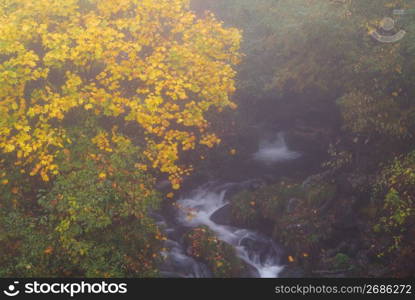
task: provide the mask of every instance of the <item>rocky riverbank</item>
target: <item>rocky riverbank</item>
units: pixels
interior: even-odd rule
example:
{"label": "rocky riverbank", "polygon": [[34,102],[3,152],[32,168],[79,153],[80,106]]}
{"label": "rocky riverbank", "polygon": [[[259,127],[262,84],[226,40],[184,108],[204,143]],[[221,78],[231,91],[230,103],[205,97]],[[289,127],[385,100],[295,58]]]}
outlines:
{"label": "rocky riverbank", "polygon": [[369,195],[364,192],[371,178],[350,174],[336,177],[331,172],[324,172],[309,177],[303,180],[285,178],[252,190],[241,191],[232,197],[231,203],[215,214],[214,218],[217,223],[231,223],[267,233],[285,248],[283,262],[286,267],[280,276],[285,277],[387,277],[392,275],[391,263],[386,261],[380,254],[388,240],[388,236],[382,237],[372,229],[377,220],[377,207],[368,200]]}

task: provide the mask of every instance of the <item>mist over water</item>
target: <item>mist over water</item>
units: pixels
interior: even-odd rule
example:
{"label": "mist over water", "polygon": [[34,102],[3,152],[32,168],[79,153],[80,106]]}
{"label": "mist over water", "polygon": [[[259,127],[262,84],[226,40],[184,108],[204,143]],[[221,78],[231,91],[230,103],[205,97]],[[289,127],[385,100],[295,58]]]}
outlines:
{"label": "mist over water", "polygon": [[260,142],[258,151],[253,154],[253,158],[257,161],[267,165],[271,165],[278,162],[292,160],[301,157],[301,153],[296,152],[289,149],[287,145],[285,140],[284,133],[281,132],[277,134],[276,138],[269,140],[270,139],[265,139]]}

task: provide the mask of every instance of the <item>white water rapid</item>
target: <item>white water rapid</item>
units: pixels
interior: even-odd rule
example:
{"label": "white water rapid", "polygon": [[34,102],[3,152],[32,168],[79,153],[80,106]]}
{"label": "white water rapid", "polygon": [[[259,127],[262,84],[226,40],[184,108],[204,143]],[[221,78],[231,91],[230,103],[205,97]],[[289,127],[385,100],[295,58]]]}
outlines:
{"label": "white water rapid", "polygon": [[255,269],[256,269],[260,277],[266,277],[275,278],[283,268],[279,263],[278,248],[271,239],[268,239],[260,234],[249,230],[217,224],[210,219],[212,215],[228,203],[225,199],[226,191],[233,186],[230,184],[225,184],[221,186],[217,186],[214,184],[208,184],[194,191],[191,195],[178,201],[180,208],[179,218],[182,224],[189,227],[206,226],[216,233],[218,238],[234,247],[238,256]]}
{"label": "white water rapid", "polygon": [[[219,239],[233,246],[238,256],[252,268],[250,274],[241,274],[241,276],[249,277],[276,278],[284,267],[280,262],[281,251],[272,239],[260,233],[245,229],[215,223],[211,216],[228,204],[227,195],[231,190],[242,190],[253,182],[249,180],[241,183],[207,183],[189,193],[178,200],[175,224],[168,226],[165,221],[161,220],[158,225],[165,225],[165,231],[169,238],[164,246],[167,250],[163,252],[166,262],[162,270],[162,274],[167,277],[211,277],[211,273],[205,265],[188,256],[182,242],[182,233],[191,228],[204,225],[216,233]],[[298,153],[290,151],[281,132],[274,141],[261,141],[258,152],[253,155],[255,160],[269,165],[282,161],[292,160],[302,156]]]}

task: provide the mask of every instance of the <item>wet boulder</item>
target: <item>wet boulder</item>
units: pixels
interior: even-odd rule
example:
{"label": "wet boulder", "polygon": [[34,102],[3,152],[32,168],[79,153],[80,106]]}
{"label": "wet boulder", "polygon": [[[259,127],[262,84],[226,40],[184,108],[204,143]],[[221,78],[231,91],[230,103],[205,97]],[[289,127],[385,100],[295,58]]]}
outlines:
{"label": "wet boulder", "polygon": [[231,214],[231,206],[230,204],[226,204],[226,205],[216,211],[211,215],[210,219],[217,224],[231,226],[232,221]]}

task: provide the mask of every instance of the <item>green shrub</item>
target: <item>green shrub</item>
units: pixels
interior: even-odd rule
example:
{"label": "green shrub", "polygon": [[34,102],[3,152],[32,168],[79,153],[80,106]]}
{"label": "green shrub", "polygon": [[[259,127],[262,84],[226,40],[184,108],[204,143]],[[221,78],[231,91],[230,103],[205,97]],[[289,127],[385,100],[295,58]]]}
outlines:
{"label": "green shrub", "polygon": [[204,261],[208,265],[214,276],[220,278],[241,276],[245,270],[245,264],[241,259],[237,257],[234,249],[231,245],[219,240],[214,233],[207,227],[203,226],[203,227],[194,228],[186,235],[185,239],[189,247],[189,254],[197,259]]}
{"label": "green shrub", "polygon": [[349,268],[351,263],[351,260],[349,256],[343,253],[337,253],[335,257],[334,258],[334,266],[337,268]]}
{"label": "green shrub", "polygon": [[[156,265],[159,260],[162,236],[158,228],[148,216],[149,211],[158,207],[161,199],[153,188],[154,180],[148,175],[143,174],[135,165],[136,160],[134,147],[120,136],[114,143],[112,152],[95,150],[87,134],[83,133],[73,137],[78,142],[63,152],[60,158],[62,167],[61,172],[54,181],[40,188],[35,188],[33,183],[22,190],[16,187],[14,182],[0,186],[0,193],[6,196],[0,208],[0,249],[3,254],[0,259],[0,275],[18,277],[66,277],[70,276],[87,277],[130,277],[153,276],[157,274]],[[21,183],[28,179],[21,173]],[[94,134],[93,130],[89,128],[87,132]]]}

